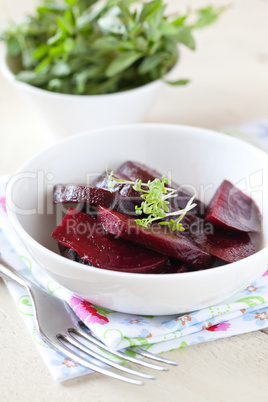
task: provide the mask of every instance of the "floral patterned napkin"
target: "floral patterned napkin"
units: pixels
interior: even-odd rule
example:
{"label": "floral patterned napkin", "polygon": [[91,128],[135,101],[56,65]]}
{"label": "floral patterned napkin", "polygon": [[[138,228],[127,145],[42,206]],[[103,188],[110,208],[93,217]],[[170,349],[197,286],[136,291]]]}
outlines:
{"label": "floral patterned napkin", "polygon": [[[226,304],[218,305],[188,314],[168,316],[141,316],[125,314],[107,310],[91,304],[73,295],[49,277],[32,258],[14,231],[8,219],[5,208],[5,185],[7,178],[0,179],[0,248],[2,256],[6,261],[54,295],[67,301],[76,313],[95,336],[114,349],[123,349],[130,346],[138,345],[155,353],[176,349],[202,342],[224,338],[268,327],[268,271],[260,278],[234,297]],[[18,308],[19,313],[24,320],[41,355],[53,377],[57,381],[62,381],[89,373],[89,370],[71,361],[51,348],[49,344],[43,341],[36,329],[30,298],[26,291],[8,281],[7,286]],[[240,130],[229,128],[225,131],[231,135],[238,136],[255,143],[268,151],[268,119],[244,125]]]}

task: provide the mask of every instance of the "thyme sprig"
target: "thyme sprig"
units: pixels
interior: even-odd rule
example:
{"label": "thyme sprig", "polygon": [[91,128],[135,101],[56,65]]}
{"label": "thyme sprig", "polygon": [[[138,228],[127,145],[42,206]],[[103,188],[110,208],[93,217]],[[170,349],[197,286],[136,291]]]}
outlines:
{"label": "thyme sprig", "polygon": [[147,228],[154,222],[170,216],[179,216],[175,219],[171,219],[168,221],[157,222],[161,225],[164,225],[170,227],[172,231],[176,230],[181,231],[185,230],[182,225],[181,221],[187,213],[197,205],[193,202],[195,195],[191,198],[183,209],[173,212],[169,212],[169,199],[174,198],[178,196],[177,190],[165,185],[171,185],[171,181],[164,175],[161,180],[157,178],[152,181],[149,180],[147,183],[143,183],[139,178],[135,182],[122,179],[115,178],[112,170],[109,174],[108,169],[106,169],[108,180],[108,187],[110,191],[117,183],[122,184],[130,184],[134,190],[142,193],[141,197],[143,200],[140,206],[135,205],[135,211],[138,216],[143,214],[148,215],[146,218],[140,219],[136,219],[135,222],[139,225]]}

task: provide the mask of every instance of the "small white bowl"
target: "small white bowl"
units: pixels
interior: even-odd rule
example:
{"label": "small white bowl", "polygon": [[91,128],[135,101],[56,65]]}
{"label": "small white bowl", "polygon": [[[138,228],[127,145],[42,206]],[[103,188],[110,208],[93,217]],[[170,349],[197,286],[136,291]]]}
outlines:
{"label": "small white bowl", "polygon": [[164,84],[162,80],[159,79],[148,84],[134,89],[116,93],[100,95],[73,95],[61,94],[44,90],[16,80],[14,72],[16,69],[9,58],[7,58],[4,50],[0,54],[0,70],[3,75],[32,106],[38,113],[48,127],[55,134],[57,138],[63,138],[71,134],[97,128],[122,124],[139,123],[143,122],[147,113],[149,108],[156,98]]}
{"label": "small white bowl", "polygon": [[[7,189],[7,207],[9,216],[14,227],[25,244],[46,271],[62,285],[89,301],[106,308],[129,313],[163,315],[188,312],[221,303],[243,289],[265,272],[268,266],[268,158],[265,153],[249,144],[222,134],[199,128],[172,125],[145,124],[105,128],[77,135],[64,140],[43,151],[24,164],[9,182]],[[103,171],[106,166],[114,170],[126,160],[137,160],[167,174],[171,172],[174,180],[182,184],[190,184],[204,201],[208,202],[223,179],[227,179],[252,196],[263,213],[262,249],[252,256],[231,264],[196,272],[177,274],[153,275],[123,273],[85,266],[67,259],[59,255],[56,242],[51,238],[51,234],[62,217],[62,213],[56,208],[52,208],[52,188],[55,183],[87,183],[89,178]]]}

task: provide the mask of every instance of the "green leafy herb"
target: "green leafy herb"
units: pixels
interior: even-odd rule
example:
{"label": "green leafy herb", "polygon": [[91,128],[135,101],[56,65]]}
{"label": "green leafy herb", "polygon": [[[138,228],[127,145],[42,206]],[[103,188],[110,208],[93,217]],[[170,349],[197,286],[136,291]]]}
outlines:
{"label": "green leafy herb", "polygon": [[[0,39],[6,42],[8,56],[17,59],[19,72],[16,79],[50,91],[63,93],[85,95],[110,93],[123,91],[141,86],[163,77],[176,64],[178,57],[179,46],[183,45],[195,51],[195,40],[193,36],[193,29],[202,28],[213,23],[224,9],[209,6],[196,11],[194,23],[191,13],[169,17],[166,14],[166,5],[163,0],[154,0],[141,2],[137,0],[42,0],[34,16],[26,16],[19,24],[9,24],[9,28],[0,35]],[[185,85],[190,81],[182,78],[172,81],[165,81],[172,85]]]}
{"label": "green leafy herb", "polygon": [[107,167],[106,171],[108,179],[108,187],[110,191],[114,187],[116,183],[131,184],[134,190],[141,193],[141,197],[143,200],[140,206],[135,206],[135,211],[138,216],[143,214],[148,215],[146,218],[140,219],[136,219],[135,222],[139,225],[147,228],[149,226],[155,221],[172,216],[178,216],[175,220],[171,218],[169,221],[165,221],[157,222],[161,225],[165,225],[169,227],[173,230],[184,231],[181,221],[188,212],[196,206],[193,202],[195,196],[192,197],[187,204],[184,209],[173,212],[169,212],[169,206],[170,202],[167,200],[178,196],[177,190],[166,186],[166,184],[170,185],[172,182],[163,175],[162,180],[156,178],[152,181],[145,183],[138,179],[135,182],[122,179],[118,179],[114,177],[114,173],[112,170],[109,174]]}

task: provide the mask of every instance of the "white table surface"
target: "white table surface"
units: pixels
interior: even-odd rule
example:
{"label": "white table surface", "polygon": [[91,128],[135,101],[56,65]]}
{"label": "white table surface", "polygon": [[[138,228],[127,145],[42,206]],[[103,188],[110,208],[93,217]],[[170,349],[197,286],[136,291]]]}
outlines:
{"label": "white table surface", "polygon": [[[0,280],[0,401],[125,401],[182,401],[186,402],[203,401],[209,402],[234,401],[268,401],[268,385],[267,379],[268,367],[268,332],[264,330],[227,339],[194,346],[164,354],[179,362],[179,366],[171,369],[168,373],[159,373],[157,381],[147,381],[145,386],[137,387],[115,381],[96,374],[90,375],[61,384],[53,382],[30,337],[4,284]],[[184,88],[165,88],[148,113],[147,121],[194,125],[214,129],[268,116],[268,1],[262,0],[205,1],[201,0],[168,0],[171,10],[184,10],[186,5],[194,8],[209,4],[232,4],[215,26],[196,33],[198,48],[196,52],[184,50],[178,72],[181,77],[190,77],[193,83]],[[0,174],[11,173],[29,157],[55,140],[32,110],[0,75],[0,134],[1,138],[0,157]],[[10,16],[15,19],[32,9],[37,0],[4,0]],[[0,7],[0,30],[4,27],[4,15]]]}

